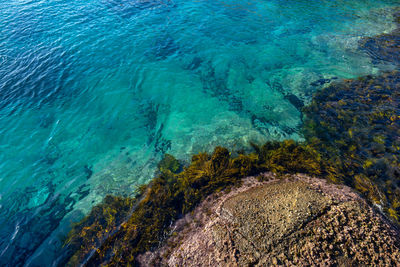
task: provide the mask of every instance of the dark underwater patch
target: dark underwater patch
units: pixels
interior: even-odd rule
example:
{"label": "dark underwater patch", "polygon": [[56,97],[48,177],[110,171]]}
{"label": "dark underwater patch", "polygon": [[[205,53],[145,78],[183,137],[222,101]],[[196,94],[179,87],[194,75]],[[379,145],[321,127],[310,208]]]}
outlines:
{"label": "dark underwater patch", "polygon": [[180,47],[178,43],[170,36],[164,36],[155,40],[154,44],[152,46],[146,53],[147,56],[152,59],[159,60],[164,60],[171,56],[176,55],[180,53]]}
{"label": "dark underwater patch", "polygon": [[289,91],[284,90],[282,84],[277,81],[269,82],[269,81],[265,83],[272,89],[277,91],[281,94],[283,95],[284,99],[290,102],[296,109],[301,110],[304,106],[304,101],[294,94],[289,92]]}
{"label": "dark underwater patch", "polygon": [[216,97],[219,101],[227,103],[230,111],[233,111],[239,113],[243,111],[244,107],[243,102],[241,98],[237,96],[237,92],[232,92],[227,84],[228,76],[227,70],[223,73],[216,73],[215,68],[211,64],[211,62],[207,62],[204,69],[200,74],[200,79],[202,83],[203,88],[203,92],[213,97]]}
{"label": "dark underwater patch", "polygon": [[295,95],[290,93],[287,94],[283,97],[290,102],[293,106],[300,110],[304,105],[304,102],[299,98]]}
{"label": "dark underwater patch", "polygon": [[315,86],[321,86],[325,84],[329,83],[333,80],[339,79],[337,77],[333,77],[331,78],[322,78],[311,83],[310,84],[310,85]]}
{"label": "dark underwater patch", "polygon": [[152,101],[148,101],[142,104],[140,111],[139,109],[139,114],[141,114],[141,117],[145,118],[145,122],[144,126],[147,132],[148,136],[146,144],[149,146],[153,146],[155,152],[162,155],[168,151],[171,147],[171,141],[164,138],[163,133],[164,124],[161,121],[160,123],[158,115],[161,107],[160,104],[156,104]]}
{"label": "dark underwater patch", "polygon": [[[7,227],[3,229],[0,235],[0,266],[23,266],[31,255],[35,252],[57,227],[66,214],[73,210],[74,204],[79,200],[85,197],[89,193],[89,189],[85,188],[84,185],[80,186],[76,192],[72,192],[66,196],[55,193],[56,185],[49,183],[45,186],[41,186],[42,190],[44,188],[48,188],[48,195],[43,204],[37,207],[20,209],[17,207],[26,207],[28,202],[37,194],[37,188],[27,188],[22,192],[13,195],[11,200],[7,200],[14,202],[13,210],[2,210],[1,215],[6,218]],[[12,235],[12,240],[9,239]]]}
{"label": "dark underwater patch", "polygon": [[185,68],[183,69],[194,71],[198,69],[200,67],[204,60],[200,57],[197,56],[193,57],[193,58],[190,63],[182,67]]}
{"label": "dark underwater patch", "polygon": [[162,134],[164,124],[161,124],[159,128],[155,134],[152,139],[154,140],[154,148],[156,153],[158,153],[165,154],[171,147],[171,141],[164,138]]}
{"label": "dark underwater patch", "polygon": [[383,34],[375,37],[367,38],[363,39],[360,43],[361,48],[373,59],[374,63],[378,63],[381,61],[388,62],[392,62],[398,64],[400,63],[400,34],[396,32],[389,34]]}
{"label": "dark underwater patch", "polygon": [[54,142],[49,142],[45,147],[43,153],[43,159],[42,159],[45,163],[49,165],[53,165],[62,155],[62,152],[58,146],[59,145],[52,143]]}
{"label": "dark underwater patch", "polygon": [[84,174],[85,172],[86,179],[90,179],[93,174],[92,166],[86,165],[84,167]]}
{"label": "dark underwater patch", "polygon": [[39,126],[43,128],[47,128],[53,124],[55,120],[54,114],[44,114],[39,117]]}

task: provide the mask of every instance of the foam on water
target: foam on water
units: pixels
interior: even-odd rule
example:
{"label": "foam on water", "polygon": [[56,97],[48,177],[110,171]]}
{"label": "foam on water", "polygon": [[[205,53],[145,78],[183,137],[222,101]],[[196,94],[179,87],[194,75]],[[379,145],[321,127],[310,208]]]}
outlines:
{"label": "foam on water", "polygon": [[0,1],[0,104],[0,265],[50,265],[57,257],[57,251],[71,222],[78,220],[107,194],[131,195],[137,185],[147,182],[153,176],[158,161],[164,153],[170,153],[182,160],[188,160],[193,153],[212,150],[216,145],[226,146],[234,150],[249,149],[249,142],[261,143],[269,140],[302,139],[299,129],[302,122],[301,106],[310,102],[312,93],[323,85],[322,79],[354,77],[392,67],[373,65],[369,57],[358,49],[359,38],[393,30],[390,8],[397,1],[259,1],[173,1],[169,0],[141,1],[113,0],[91,1]]}

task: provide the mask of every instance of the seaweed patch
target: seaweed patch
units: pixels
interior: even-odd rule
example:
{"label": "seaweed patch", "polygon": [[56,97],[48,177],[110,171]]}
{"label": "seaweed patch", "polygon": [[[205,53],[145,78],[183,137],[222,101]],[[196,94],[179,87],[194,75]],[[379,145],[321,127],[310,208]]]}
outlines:
{"label": "seaweed patch", "polygon": [[374,203],[383,207],[393,219],[398,220],[400,193],[400,163],[399,159],[400,153],[400,73],[396,71],[376,76],[368,76],[353,80],[348,80],[329,86],[315,95],[312,104],[304,109],[305,117],[304,133],[309,143],[313,143],[315,147],[337,172],[334,178],[335,182],[343,182],[355,188],[366,196]]}
{"label": "seaweed patch", "polygon": [[[334,78],[316,81],[316,86],[331,83],[315,94],[311,104],[305,107],[296,96],[286,95],[287,100],[303,111],[303,133],[306,141],[300,143],[290,140],[279,142],[268,142],[261,146],[252,143],[254,151],[248,154],[239,151],[235,157],[225,148],[216,147],[212,154],[202,153],[193,156],[190,164],[186,166],[167,153],[158,165],[159,173],[149,184],[139,187],[136,198],[129,198],[109,196],[79,223],[74,225],[65,244],[70,256],[66,261],[71,266],[82,264],[93,266],[106,263],[110,265],[135,265],[137,254],[156,249],[171,233],[169,228],[173,222],[190,212],[209,195],[242,184],[242,178],[268,171],[279,175],[301,173],[324,178],[334,183],[349,185],[357,190],[368,200],[381,208],[392,221],[399,224],[400,216],[400,71],[393,71],[374,76],[370,75],[356,79],[338,81]],[[388,35],[383,35],[374,39],[367,38],[360,42],[361,47],[380,55],[380,60],[400,62],[399,30]],[[205,91],[214,94],[223,100],[231,101],[224,77],[217,79],[212,68],[203,86]],[[253,117],[253,124],[262,123],[259,118]],[[219,95],[213,88],[223,88]]]}
{"label": "seaweed patch", "polygon": [[[320,157],[312,147],[300,145],[292,141],[268,143],[260,147],[254,145],[256,152],[246,155],[240,154],[236,157],[232,157],[227,149],[218,146],[211,155],[201,153],[193,156],[191,164],[181,170],[181,164],[170,155],[166,155],[159,165],[160,175],[149,184],[141,187],[138,196],[134,199],[115,197],[108,196],[101,205],[96,206],[84,220],[73,227],[66,243],[69,250],[75,251],[69,260],[69,265],[76,265],[84,262],[89,265],[97,265],[102,262],[108,262],[112,265],[134,263],[136,255],[155,248],[168,236],[168,228],[171,223],[186,213],[191,211],[206,197],[211,194],[241,183],[241,178],[256,174],[262,171],[273,171],[277,173],[292,173],[305,172],[319,175],[326,172],[325,167]],[[122,222],[121,227],[116,231],[116,227],[133,206],[136,206],[128,220]]]}
{"label": "seaweed patch", "polygon": [[[210,194],[241,184],[241,178],[267,171],[278,174],[293,173],[302,173],[325,178],[336,183],[345,183],[358,190],[372,202],[383,207],[385,212],[395,221],[399,221],[400,203],[400,122],[400,72],[391,72],[376,76],[368,76],[353,80],[346,80],[331,85],[316,94],[312,103],[304,109],[305,116],[303,131],[307,141],[300,143],[290,140],[279,142],[269,142],[261,146],[253,144],[254,152],[249,154],[239,154],[234,158],[226,148],[217,147],[211,155],[204,153],[194,155],[189,166],[183,167],[173,156],[166,154],[159,165],[160,174],[149,184],[141,187],[135,199],[112,197],[107,197],[102,205],[96,206],[90,214],[81,222],[75,225],[68,238],[67,246],[73,254],[68,263],[74,266],[83,262],[89,265],[97,265],[107,261],[110,265],[121,264],[134,264],[138,254],[157,248],[168,235],[171,223],[191,211]],[[128,215],[128,219],[121,223],[121,218]],[[120,223],[122,227],[116,228]]]}
{"label": "seaweed patch", "polygon": [[[378,63],[382,61],[385,62],[391,62],[396,64],[400,64],[400,28],[398,28],[390,33],[385,33],[377,36],[364,38],[360,42],[360,48],[366,52],[373,60],[374,63]],[[399,27],[400,23],[400,12],[394,14],[394,20]]]}

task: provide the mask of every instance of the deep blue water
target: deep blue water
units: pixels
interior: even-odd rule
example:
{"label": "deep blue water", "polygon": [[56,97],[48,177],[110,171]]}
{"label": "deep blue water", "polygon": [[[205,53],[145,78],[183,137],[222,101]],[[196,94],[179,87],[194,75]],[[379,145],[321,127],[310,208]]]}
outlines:
{"label": "deep blue water", "polygon": [[4,1],[0,2],[0,153],[0,265],[17,266],[48,266],[57,264],[60,246],[72,222],[78,221],[107,194],[130,195],[139,184],[147,182],[153,176],[158,161],[164,153],[170,153],[182,160],[188,160],[193,153],[212,150],[216,145],[227,146],[233,150],[248,149],[250,142],[261,143],[269,140],[302,139],[299,129],[302,122],[301,106],[309,102],[313,93],[322,87],[321,79],[351,78],[376,72],[391,65],[373,65],[368,55],[358,49],[358,41],[363,37],[391,31],[395,26],[392,22],[390,8],[398,2],[393,0],[292,1],[284,0],[211,1],[155,0],[90,0]]}

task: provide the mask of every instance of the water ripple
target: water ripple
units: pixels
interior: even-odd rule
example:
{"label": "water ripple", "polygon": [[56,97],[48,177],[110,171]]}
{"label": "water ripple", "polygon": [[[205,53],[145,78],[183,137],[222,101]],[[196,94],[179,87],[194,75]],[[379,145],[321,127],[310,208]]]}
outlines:
{"label": "water ripple", "polygon": [[137,185],[147,182],[154,174],[158,160],[167,152],[187,161],[192,154],[222,145],[237,149],[249,149],[248,141],[261,142],[286,138],[302,139],[298,131],[301,121],[300,105],[309,101],[313,92],[319,89],[317,81],[333,77],[348,78],[375,72],[375,67],[366,53],[357,49],[358,38],[390,30],[394,25],[390,22],[391,7],[397,1],[325,1],[311,2],[274,0],[270,1],[252,0],[248,1],[118,0],[87,1],[65,0],[0,1],[0,85],[0,221],[0,265],[19,266],[25,264],[46,266],[53,264],[71,222],[79,220],[107,194],[130,195]]}

